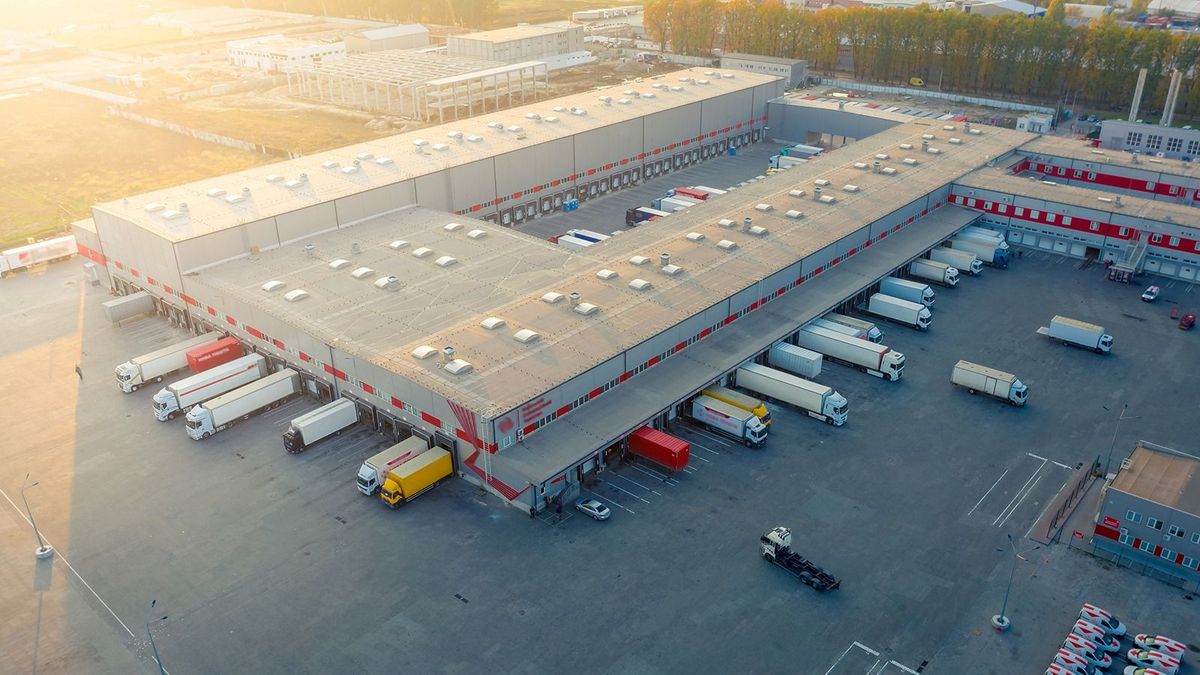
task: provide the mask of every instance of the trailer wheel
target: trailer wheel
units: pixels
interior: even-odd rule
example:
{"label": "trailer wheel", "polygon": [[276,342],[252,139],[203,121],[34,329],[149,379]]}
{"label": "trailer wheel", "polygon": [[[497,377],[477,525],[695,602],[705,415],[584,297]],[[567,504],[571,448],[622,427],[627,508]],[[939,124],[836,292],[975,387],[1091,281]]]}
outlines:
{"label": "trailer wheel", "polygon": [[1098,347],[1094,349],[1094,351],[1099,354],[1104,352],[1103,351],[1101,348]]}
{"label": "trailer wheel", "polygon": [[973,395],[977,393],[975,389],[968,388],[969,393]]}
{"label": "trailer wheel", "polygon": [[163,381],[163,377],[161,376],[160,376],[155,379],[156,384],[157,383],[161,383]]}
{"label": "trailer wheel", "polygon": [[244,421],[248,420],[250,417],[249,413],[245,415],[243,415],[241,419]]}

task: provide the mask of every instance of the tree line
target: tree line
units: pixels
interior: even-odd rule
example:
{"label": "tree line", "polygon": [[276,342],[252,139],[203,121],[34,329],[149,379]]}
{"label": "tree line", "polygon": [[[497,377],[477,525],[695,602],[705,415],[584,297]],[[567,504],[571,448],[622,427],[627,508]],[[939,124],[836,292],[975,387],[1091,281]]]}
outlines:
{"label": "tree line", "polygon": [[[489,25],[497,12],[499,0],[242,0],[242,6],[281,11],[340,17],[346,17],[399,22],[420,22],[476,28]],[[205,4],[218,5],[231,5],[227,0],[202,0]]]}
{"label": "tree line", "polygon": [[935,11],[924,5],[913,9],[832,8],[814,12],[787,7],[777,0],[730,0],[648,0],[643,15],[648,36],[677,53],[707,56],[713,49],[808,60],[811,73],[830,75],[849,68],[857,80],[906,84],[912,76],[922,78],[927,86],[966,93],[1073,103],[1112,109],[1128,108],[1140,67],[1150,71],[1143,106],[1147,118],[1163,105],[1172,67],[1186,73],[1176,115],[1200,115],[1200,83],[1195,67],[1200,59],[1200,38],[1158,30],[1133,29],[1109,14],[1080,27],[1066,24],[1062,0],[1053,0],[1043,19],[1011,15],[987,17],[956,11]]}

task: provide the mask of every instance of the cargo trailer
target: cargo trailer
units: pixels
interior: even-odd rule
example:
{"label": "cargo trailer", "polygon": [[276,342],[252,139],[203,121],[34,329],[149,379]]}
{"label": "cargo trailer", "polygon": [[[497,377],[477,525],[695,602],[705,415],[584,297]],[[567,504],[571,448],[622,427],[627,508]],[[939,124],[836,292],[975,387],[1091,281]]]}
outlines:
{"label": "cargo trailer", "polygon": [[678,187],[673,190],[673,196],[683,197],[705,202],[709,196],[707,192],[698,189],[686,187]]}
{"label": "cargo trailer", "polygon": [[820,327],[858,339],[867,339],[867,333],[863,329],[828,320],[829,319],[817,318],[804,325],[807,325]]}
{"label": "cargo trailer", "polygon": [[286,368],[193,407],[186,415],[187,434],[194,440],[203,440],[234,425],[236,421],[248,419],[251,415],[277,407],[302,391],[300,376],[295,370]]}
{"label": "cargo trailer", "polygon": [[772,367],[781,369],[809,379],[815,378],[820,375],[823,358],[821,354],[811,350],[784,342],[772,346],[768,353],[768,362]]}
{"label": "cargo trailer", "polygon": [[681,470],[688,465],[690,457],[690,443],[667,433],[647,426],[642,426],[629,435],[628,440],[629,451],[672,472]]}
{"label": "cargo trailer", "polygon": [[889,296],[882,293],[876,293],[871,296],[867,305],[860,308],[867,313],[887,319],[893,322],[915,328],[919,330],[927,330],[931,324],[932,316],[928,308],[919,303]]}
{"label": "cargo trailer", "polygon": [[788,404],[801,410],[811,417],[836,426],[843,426],[848,416],[848,402],[843,396],[828,386],[803,379],[792,374],[754,363],[750,363],[736,369],[735,380],[738,386],[750,390],[771,400]]}
{"label": "cargo trailer", "polygon": [[798,334],[798,345],[820,353],[826,358],[891,381],[901,380],[906,358],[902,353],[892,350],[885,345],[857,339],[818,327],[803,327]]}
{"label": "cargo trailer", "polygon": [[67,235],[44,240],[6,250],[0,252],[0,276],[30,268],[38,264],[54,262],[67,259],[77,253],[78,249],[74,235]]}
{"label": "cargo trailer", "polygon": [[1049,327],[1041,327],[1037,330],[1038,334],[1047,336],[1064,344],[1077,346],[1094,350],[1098,353],[1109,353],[1113,345],[1113,337],[1105,333],[1104,327],[1061,316],[1054,316],[1051,321]]}
{"label": "cargo trailer", "polygon": [[831,312],[823,317],[825,320],[837,323],[864,331],[868,340],[877,343],[881,342],[884,335],[883,331],[872,322],[843,314]]}
{"label": "cargo trailer", "polygon": [[927,307],[932,307],[936,296],[934,290],[926,283],[892,277],[887,277],[880,281],[879,293],[892,297],[915,303],[919,303]]}
{"label": "cargo trailer", "polygon": [[153,398],[153,407],[155,416],[158,421],[172,420],[179,412],[248,384],[266,375],[268,368],[265,358],[258,354],[251,354],[214,367],[168,385],[155,394]]}
{"label": "cargo trailer", "polygon": [[452,474],[453,465],[451,454],[443,448],[434,447],[390,469],[380,490],[381,501],[394,509],[412,500],[435,487]]}
{"label": "cargo trailer", "polygon": [[761,447],[768,435],[768,427],[753,413],[705,395],[694,397],[688,407],[689,416],[700,425],[714,432],[736,440],[750,447]]}
{"label": "cargo trailer", "polygon": [[714,387],[705,388],[701,393],[715,399],[753,413],[763,424],[768,426],[772,423],[771,416],[767,407],[761,400],[726,387]]}
{"label": "cargo trailer", "polygon": [[117,382],[123,392],[128,393],[135,391],[142,385],[151,381],[161,382],[165,376],[183,369],[188,365],[186,356],[189,351],[220,339],[223,334],[216,332],[209,332],[134,358],[117,366],[114,371]]}
{"label": "cargo trailer", "polygon": [[201,346],[187,352],[186,357],[189,369],[194,373],[200,373],[219,365],[235,360],[243,355],[243,349],[240,341],[233,337],[225,337],[212,343]]}
{"label": "cargo trailer", "polygon": [[598,243],[611,238],[610,235],[606,235],[585,229],[570,229],[567,234],[573,237],[594,243]]}
{"label": "cargo trailer", "polygon": [[581,250],[586,248],[592,246],[594,242],[569,235],[563,235],[558,237],[556,242],[558,245],[571,250]]}
{"label": "cargo trailer", "polygon": [[427,451],[430,447],[427,441],[417,436],[412,436],[407,439],[391,446],[364,461],[357,474],[357,485],[360,492],[368,496],[375,494],[381,487],[391,469],[412,458]]}
{"label": "cargo trailer", "polygon": [[1006,268],[1008,263],[1008,254],[1007,249],[1002,249],[990,242],[973,238],[960,236],[949,239],[949,244],[952,249],[974,254],[984,264],[999,268]]}
{"label": "cargo trailer", "polygon": [[958,250],[942,246],[938,246],[930,250],[928,259],[954,266],[961,273],[965,273],[974,276],[978,276],[982,273],[983,263],[975,254],[968,251]]}
{"label": "cargo trailer", "polygon": [[713,196],[717,196],[727,194],[727,191],[713,188],[701,185],[693,186],[696,190],[703,191]]}
{"label": "cargo trailer", "polygon": [[285,451],[292,454],[300,453],[321,440],[340,433],[358,421],[358,411],[355,402],[347,398],[340,398],[292,420],[288,429],[281,434]]}
{"label": "cargo trailer", "polygon": [[951,376],[951,383],[965,388],[972,394],[979,392],[1004,400],[1015,406],[1024,406],[1027,400],[1028,388],[1015,375],[963,360],[959,360],[953,369]]}
{"label": "cargo trailer", "polygon": [[947,287],[955,287],[959,283],[960,277],[958,269],[948,264],[928,259],[918,258],[909,265],[909,275]]}

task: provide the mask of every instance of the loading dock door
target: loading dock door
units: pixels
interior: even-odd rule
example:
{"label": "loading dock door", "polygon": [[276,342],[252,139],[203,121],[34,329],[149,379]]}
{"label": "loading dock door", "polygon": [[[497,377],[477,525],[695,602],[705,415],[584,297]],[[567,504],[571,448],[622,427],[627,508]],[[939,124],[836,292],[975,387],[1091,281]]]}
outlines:
{"label": "loading dock door", "polygon": [[598,190],[600,194],[606,194],[608,189],[608,180],[601,180],[598,186]]}
{"label": "loading dock door", "polygon": [[691,150],[689,154],[690,154],[690,158],[693,163],[699,160],[699,150]]}
{"label": "loading dock door", "polygon": [[376,414],[376,409],[370,404],[350,394],[343,394],[344,397],[353,401],[358,412],[359,420],[373,429],[377,429]]}
{"label": "loading dock door", "polygon": [[631,179],[634,184],[636,184],[640,181],[642,170],[639,166],[636,168],[632,169],[631,175]]}
{"label": "loading dock door", "polygon": [[553,198],[549,197],[544,197],[540,199],[540,203],[539,205],[541,213],[550,213],[554,208]]}
{"label": "loading dock door", "polygon": [[434,432],[434,443],[435,447],[439,447],[446,450],[451,454],[452,458],[456,458],[456,440],[441,432]]}
{"label": "loading dock door", "polygon": [[563,199],[567,201],[571,200],[576,198],[576,188],[572,187],[566,190],[563,194]]}
{"label": "loading dock door", "polygon": [[496,224],[498,220],[498,217],[496,213],[490,213],[492,214],[485,215],[483,219],[484,221],[489,223]]}
{"label": "loading dock door", "polygon": [[400,434],[400,429],[401,421],[395,416],[382,410],[378,410],[377,417],[378,431],[391,439],[393,443],[401,441]]}
{"label": "loading dock door", "polygon": [[523,207],[518,206],[513,208],[512,213],[513,222],[514,224],[523,222],[525,218],[525,213]]}
{"label": "loading dock door", "polygon": [[538,202],[531,202],[525,205],[525,214],[527,219],[533,219],[537,216],[538,212]]}
{"label": "loading dock door", "polygon": [[600,192],[600,188],[596,182],[593,182],[588,185],[588,190],[589,196],[593,197],[597,196]]}
{"label": "loading dock door", "polygon": [[721,140],[718,144],[718,153],[725,153],[728,148],[728,140]]}
{"label": "loading dock door", "polygon": [[506,209],[500,212],[500,224],[506,227],[511,227],[513,221],[512,218],[512,214],[510,209]]}
{"label": "loading dock door", "polygon": [[552,209],[556,210],[562,207],[563,201],[563,194],[555,194],[552,199]]}

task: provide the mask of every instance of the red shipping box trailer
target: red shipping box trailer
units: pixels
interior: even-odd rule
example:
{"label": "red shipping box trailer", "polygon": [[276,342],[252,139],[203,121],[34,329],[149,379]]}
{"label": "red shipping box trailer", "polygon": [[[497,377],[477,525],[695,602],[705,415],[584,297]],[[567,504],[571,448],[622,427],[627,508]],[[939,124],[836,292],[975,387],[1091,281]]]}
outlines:
{"label": "red shipping box trailer", "polygon": [[241,357],[243,352],[240,342],[235,337],[226,337],[217,341],[189,351],[186,355],[188,366],[193,373],[198,373]]}
{"label": "red shipping box trailer", "polygon": [[628,439],[631,452],[655,463],[671,471],[679,471],[688,465],[690,457],[690,444],[686,441],[647,426],[643,426],[631,433]]}

